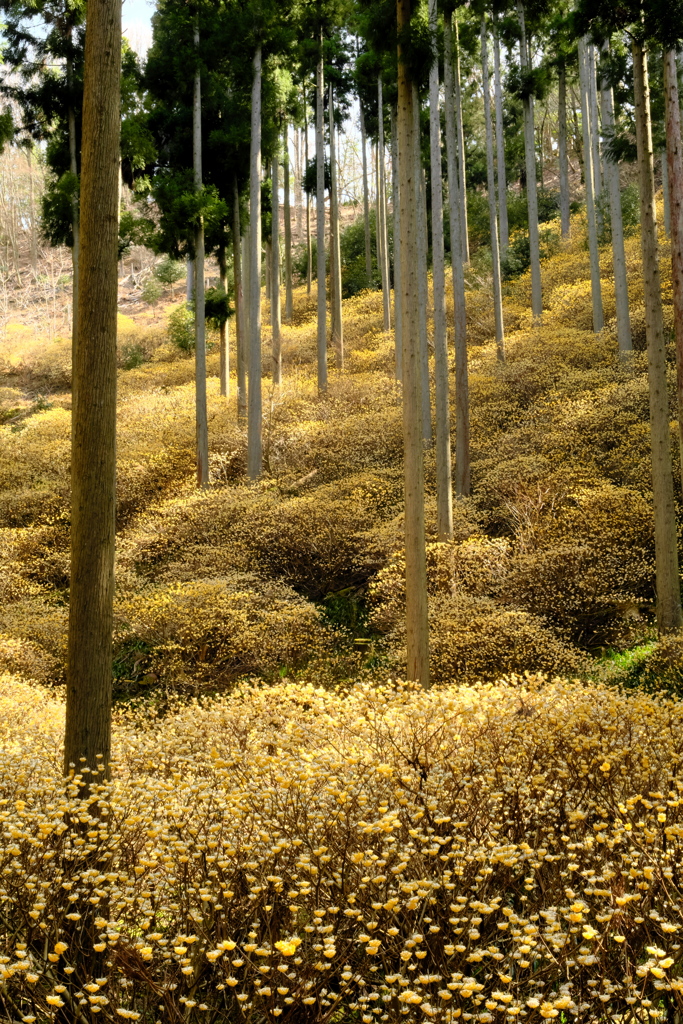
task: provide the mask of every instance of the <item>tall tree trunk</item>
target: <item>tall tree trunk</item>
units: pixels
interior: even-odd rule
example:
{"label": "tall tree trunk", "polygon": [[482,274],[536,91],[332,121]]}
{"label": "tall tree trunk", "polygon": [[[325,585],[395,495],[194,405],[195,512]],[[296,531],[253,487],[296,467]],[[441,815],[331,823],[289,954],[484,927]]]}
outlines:
{"label": "tall tree trunk", "polygon": [[303,205],[302,172],[302,154],[301,150],[302,138],[302,133],[300,128],[296,125],[294,134],[295,142],[294,185],[295,202],[296,230],[297,243],[300,243],[303,235]]}
{"label": "tall tree trunk", "polygon": [[391,107],[391,140],[392,162],[392,197],[394,240],[394,288],[395,364],[396,380],[402,380],[402,351],[401,344],[402,332],[401,247],[400,194],[398,152],[397,123],[397,113],[396,106]]}
{"label": "tall tree trunk", "polygon": [[81,234],[79,307],[75,319],[79,327],[73,354],[73,390],[71,480],[71,574],[69,610],[64,771],[84,776],[84,783],[97,785],[107,773],[110,759],[116,479],[116,373],[118,226],[118,186],[120,113],[121,0],[101,0],[88,11],[85,46],[80,198]]}
{"label": "tall tree trunk", "polygon": [[261,108],[262,50],[259,42],[256,47],[253,60],[253,78],[251,104],[250,186],[249,271],[249,319],[248,386],[248,424],[247,471],[250,481],[259,478],[262,470],[262,366],[261,343]]}
{"label": "tall tree trunk", "polygon": [[[307,295],[310,296],[312,289],[312,249],[311,226],[311,201],[309,192],[307,190],[306,195],[306,234],[307,256]],[[309,160],[309,138],[308,140],[309,129],[307,115],[306,95],[305,82],[304,84],[304,114],[305,126],[304,130],[305,134],[305,166],[307,171]]]}
{"label": "tall tree trunk", "polygon": [[[209,483],[208,429],[206,381],[205,306],[204,247],[204,230],[203,217],[200,215],[195,232],[195,364],[197,483],[199,487],[207,487]],[[202,188],[202,137],[201,114],[201,75],[198,67],[194,79],[193,124],[193,166],[195,191],[200,192]],[[195,51],[199,51],[199,23],[197,14],[194,26],[194,41]]]}
{"label": "tall tree trunk", "polygon": [[243,423],[247,416],[247,331],[245,319],[245,291],[242,276],[242,245],[240,215],[240,202],[237,178],[233,175],[233,259],[235,314],[236,351],[237,361],[237,414],[238,422]]}
{"label": "tall tree trunk", "polygon": [[[629,302],[621,202],[620,172],[618,163],[612,162],[606,156],[604,170],[609,195],[613,261],[616,307],[617,331],[620,354],[622,358],[632,352],[632,346],[629,311]],[[614,125],[614,112],[612,88],[604,79],[601,83],[601,107],[603,132],[610,132]],[[609,50],[609,43],[605,42],[605,48]]]}
{"label": "tall tree trunk", "polygon": [[444,20],[444,83],[446,138],[449,191],[449,208],[454,306],[455,403],[456,442],[455,491],[457,496],[468,495],[470,490],[469,423],[469,399],[466,336],[466,320],[465,287],[462,254],[461,235],[462,230],[457,167],[457,144],[454,113],[453,43],[451,20],[448,16]]}
{"label": "tall tree trunk", "polygon": [[560,188],[560,202],[561,232],[563,238],[568,238],[570,233],[570,205],[569,182],[569,169],[567,149],[566,83],[566,69],[563,64],[559,70],[558,85],[558,153]]}
{"label": "tall tree trunk", "polygon": [[667,151],[665,147],[661,152],[661,169],[662,185],[663,207],[663,216],[664,230],[667,237],[671,236],[671,223],[669,179],[667,156]]}
{"label": "tall tree trunk", "polygon": [[499,361],[505,361],[504,335],[501,278],[496,203],[493,133],[490,98],[487,43],[486,17],[482,15],[480,28],[482,75],[482,83],[484,103],[486,139],[487,169],[487,181],[492,260],[493,298],[497,356]]}
{"label": "tall tree trunk", "polygon": [[272,257],[272,246],[270,240],[266,240],[264,247],[264,253],[265,257],[264,261],[265,293],[266,301],[270,303],[271,299]]}
{"label": "tall tree trunk", "polygon": [[445,270],[441,141],[439,66],[437,43],[437,0],[429,0],[429,17],[433,56],[429,77],[431,196],[432,218],[432,246],[434,321],[435,426],[436,434],[437,532],[440,541],[452,540],[453,533],[450,422],[449,376],[445,295]]}
{"label": "tall tree trunk", "polygon": [[33,154],[32,146],[30,143],[27,153],[27,158],[29,177],[29,201],[30,223],[30,256],[32,273],[35,281],[37,277],[37,237],[38,233],[37,229],[35,203],[32,152]]}
{"label": "tall tree trunk", "polygon": [[364,113],[361,101],[359,97],[361,144],[363,188],[364,226],[365,254],[365,263],[368,288],[371,286],[373,277],[369,207],[368,169],[367,164],[367,140]]}
{"label": "tall tree trunk", "polygon": [[458,191],[460,206],[460,215],[462,255],[464,263],[469,263],[469,246],[466,177],[466,163],[462,109],[459,33],[457,17],[454,12],[452,21],[455,26],[455,43],[453,69],[454,93],[454,109],[458,151]]}
{"label": "tall tree trunk", "polygon": [[285,316],[287,323],[291,322],[293,307],[292,274],[292,234],[290,196],[290,170],[288,125],[285,120],[283,132],[283,160],[284,182],[284,243],[285,265]]}
{"label": "tall tree trunk", "polygon": [[641,231],[650,407],[657,602],[657,625],[660,633],[678,630],[682,623],[675,509],[671,457],[665,347],[661,295],[654,184],[654,168],[647,59],[642,43],[634,39],[632,43],[636,132],[638,159]]}
{"label": "tall tree trunk", "polygon": [[332,323],[332,342],[335,353],[336,365],[339,370],[343,370],[344,362],[343,325],[342,318],[342,294],[338,189],[335,135],[333,92],[332,85],[330,82],[329,92],[330,176],[331,180],[330,197],[330,251],[334,258],[334,272],[332,276],[332,260],[331,264],[331,291],[333,296]]}
{"label": "tall tree trunk", "polygon": [[192,260],[188,257],[186,261],[186,301],[188,304],[194,302],[194,260]]}
{"label": "tall tree trunk", "polygon": [[501,256],[506,253],[509,243],[509,236],[507,198],[507,190],[503,109],[503,96],[500,66],[500,36],[497,20],[497,14],[494,12],[494,81],[497,167],[498,201]]}
{"label": "tall tree trunk", "polygon": [[601,288],[595,195],[595,181],[593,161],[593,148],[591,138],[590,80],[585,39],[580,39],[578,45],[581,106],[582,117],[587,219],[590,262],[592,306],[593,314],[593,329],[597,333],[603,329],[604,324]]}
{"label": "tall tree trunk", "polygon": [[[534,99],[531,94],[523,98],[524,133],[527,203],[529,227],[529,238],[532,293],[532,314],[539,317],[543,311],[542,288],[540,262],[540,250],[537,191],[534,115]],[[531,63],[528,50],[525,23],[523,0],[518,0],[517,9],[521,32],[520,45],[520,63],[524,71],[531,71]]]}
{"label": "tall tree trunk", "polygon": [[271,317],[272,339],[272,380],[275,385],[280,385],[282,372],[281,359],[281,285],[279,226],[279,156],[277,152],[272,162],[272,231],[271,254]]}
{"label": "tall tree trunk", "polygon": [[391,328],[390,305],[390,279],[389,268],[385,171],[384,152],[384,112],[382,79],[380,74],[378,80],[378,145],[377,149],[378,163],[378,185],[379,183],[377,206],[379,213],[377,229],[381,236],[381,263],[380,269],[383,300],[383,328],[386,332]]}
{"label": "tall tree trunk", "polygon": [[326,292],[325,223],[325,179],[324,112],[323,52],[322,31],[319,42],[320,52],[316,70],[316,186],[317,250],[317,356],[318,390],[324,393],[327,389],[327,336],[326,319],[327,315]]}
{"label": "tall tree trunk", "polygon": [[676,348],[678,409],[680,464],[683,468],[683,155],[681,137],[681,121],[675,49],[664,50],[663,59],[667,150],[665,162],[668,167],[668,193],[669,197],[674,323]]}
{"label": "tall tree trunk", "polygon": [[[398,133],[402,243],[401,247],[403,404],[405,523],[406,623],[407,679],[419,681],[425,688],[430,685],[424,498],[424,475],[421,414],[420,356],[418,346],[417,308],[418,304],[416,198],[420,187],[416,178],[419,166],[415,128],[416,118],[414,107],[416,91],[398,44],[398,104],[397,125]],[[397,0],[398,39],[410,28],[411,0]]]}
{"label": "tall tree trunk", "polygon": [[[77,312],[79,305],[79,264],[80,242],[79,205],[79,195],[78,190],[74,193],[71,202],[72,241],[72,345],[76,345],[77,333]],[[78,181],[78,161],[77,157],[78,147],[76,127],[76,111],[73,105],[73,67],[70,55],[66,61],[67,86],[69,94],[69,104],[67,114],[70,172],[76,182]],[[72,42],[70,29],[68,44],[71,48]]]}
{"label": "tall tree trunk", "polygon": [[[219,363],[220,385],[220,393],[222,397],[229,398],[229,381],[230,377],[229,354],[229,332],[228,319],[221,321],[220,330]],[[225,247],[221,246],[218,253],[218,263],[220,279],[220,286],[224,294],[227,295],[228,289],[226,252]]]}
{"label": "tall tree trunk", "polygon": [[593,171],[594,185],[596,200],[602,190],[602,168],[600,146],[600,125],[598,113],[597,84],[596,49],[593,43],[587,43],[586,48],[588,81],[589,87],[591,140]]}
{"label": "tall tree trunk", "polygon": [[429,364],[428,311],[428,278],[427,274],[428,236],[425,178],[421,153],[420,102],[416,91],[413,106],[416,116],[415,136],[417,143],[415,150],[415,158],[418,165],[416,171],[416,191],[417,216],[418,304],[417,315],[421,369],[422,421],[423,437],[425,441],[431,441],[432,435]]}

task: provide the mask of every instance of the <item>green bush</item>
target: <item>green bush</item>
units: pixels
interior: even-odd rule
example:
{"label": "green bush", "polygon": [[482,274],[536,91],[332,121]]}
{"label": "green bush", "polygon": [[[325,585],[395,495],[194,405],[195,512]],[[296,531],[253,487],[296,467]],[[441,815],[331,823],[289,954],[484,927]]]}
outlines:
{"label": "green bush", "polygon": [[164,256],[160,263],[155,268],[154,274],[158,281],[166,285],[173,285],[185,275],[185,267],[181,262],[173,260],[168,256]]}
{"label": "green bush", "polygon": [[155,304],[161,297],[163,293],[163,285],[155,277],[151,277],[144,284],[141,295],[143,301],[149,304]]}
{"label": "green bush", "polygon": [[170,342],[183,352],[189,355],[194,351],[195,342],[194,323],[194,312],[188,304],[182,304],[172,311],[168,319],[168,336]]}
{"label": "green bush", "polygon": [[[530,267],[530,241],[527,233],[513,235],[504,257],[501,261],[501,272],[504,280],[510,280],[520,276]],[[554,231],[548,228],[539,233],[540,249],[540,258],[545,259],[559,251],[559,235]]]}

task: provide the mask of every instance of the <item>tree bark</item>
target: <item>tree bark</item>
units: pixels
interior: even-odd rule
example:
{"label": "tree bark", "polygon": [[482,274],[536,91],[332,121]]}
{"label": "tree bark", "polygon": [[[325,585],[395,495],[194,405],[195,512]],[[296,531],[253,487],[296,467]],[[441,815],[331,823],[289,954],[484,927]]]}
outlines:
{"label": "tree bark", "polygon": [[292,274],[292,235],[290,193],[290,170],[288,125],[285,120],[283,132],[284,210],[284,244],[285,266],[285,317],[287,324],[291,323],[293,307]]}
{"label": "tree bark", "polygon": [[444,249],[442,176],[439,65],[437,43],[437,0],[429,0],[429,18],[433,57],[429,75],[431,196],[432,218],[432,247],[434,322],[435,427],[436,433],[437,532],[439,541],[451,541],[453,534],[449,383],[445,294],[445,258]]}
{"label": "tree bark", "polygon": [[364,229],[366,274],[368,287],[371,287],[373,277],[369,207],[368,171],[367,166],[367,140],[364,114],[362,104],[359,97],[362,163],[363,189]]}
{"label": "tree bark", "polygon": [[507,198],[507,187],[505,157],[505,148],[503,110],[503,97],[500,66],[500,36],[498,28],[498,17],[495,12],[493,16],[494,26],[494,84],[497,162],[498,208],[501,256],[506,253],[509,243],[509,236]]}
{"label": "tree bark", "polygon": [[658,249],[654,181],[654,168],[647,59],[642,43],[634,38],[632,45],[636,131],[638,158],[641,233],[649,384],[657,599],[657,626],[660,634],[680,629],[682,622],[674,495],[671,457],[665,350]]}
{"label": "tree bark", "polygon": [[563,238],[568,238],[570,233],[570,205],[569,182],[569,170],[567,148],[566,81],[566,69],[563,64],[559,69],[558,84],[558,151],[560,190],[560,202],[561,232]]}
{"label": "tree bark", "polygon": [[85,784],[101,782],[108,773],[111,749],[112,656],[116,482],[116,359],[118,264],[121,12],[121,0],[96,0],[89,6],[85,43],[82,145],[81,155],[80,210],[81,237],[79,305],[75,319],[79,327],[73,353],[72,452],[71,463],[71,571],[68,640],[66,713],[64,749],[64,773],[83,775]]}
{"label": "tree bark", "polygon": [[[527,95],[523,99],[526,184],[529,231],[530,261],[532,292],[532,312],[535,317],[540,316],[543,310],[538,213],[534,116],[534,99],[532,95]],[[531,64],[528,50],[525,24],[523,0],[518,0],[517,8],[521,32],[520,45],[520,61],[523,71],[531,71]]]}
{"label": "tree bark", "polygon": [[[403,61],[399,41],[398,56],[398,104],[397,123],[398,133],[402,243],[401,249],[402,331],[405,527],[407,679],[419,681],[424,688],[430,685],[424,501],[424,476],[421,417],[420,355],[417,343],[418,329],[416,313],[418,302],[416,198],[419,190],[417,145],[414,108],[415,89],[407,67]],[[397,0],[398,37],[410,28],[411,0]]]}
{"label": "tree bark", "polygon": [[277,386],[281,384],[281,302],[279,220],[279,156],[277,152],[272,162],[272,214],[271,243],[271,317],[272,339],[272,382]]}
{"label": "tree bark", "polygon": [[415,149],[415,158],[417,162],[416,178],[417,190],[415,198],[417,206],[417,218],[418,304],[417,315],[419,338],[421,370],[422,418],[423,439],[430,442],[432,437],[429,362],[428,313],[428,281],[427,272],[428,238],[425,176],[422,164],[420,114],[420,100],[415,86],[416,93],[413,106],[416,116],[415,137],[417,141]]}
{"label": "tree bark", "polygon": [[402,333],[401,246],[400,196],[397,127],[397,114],[396,107],[392,105],[391,114],[392,186],[392,196],[394,239],[394,304],[395,346],[395,369],[397,381],[402,379],[402,356],[401,341]]}
{"label": "tree bark", "polygon": [[[197,483],[199,487],[207,487],[209,483],[208,424],[206,380],[205,307],[205,287],[204,264],[205,260],[203,216],[200,215],[195,232],[195,364]],[[194,78],[193,126],[193,166],[195,191],[200,192],[202,188],[202,137],[201,114],[201,75],[198,67]],[[199,24],[197,15],[195,19],[194,32],[194,41],[195,51],[199,51]]]}
{"label": "tree bark", "polygon": [[487,181],[492,260],[493,297],[497,358],[501,362],[505,359],[501,279],[496,200],[493,133],[490,98],[487,43],[486,17],[482,15],[480,28],[482,75],[482,85],[484,102],[487,162]]}
{"label": "tree bark", "polygon": [[242,277],[242,243],[240,217],[240,203],[237,179],[234,175],[233,180],[233,265],[234,281],[236,352],[237,358],[237,414],[238,422],[243,423],[247,417],[247,332],[245,318],[244,283]]}
{"label": "tree bark", "polygon": [[[229,358],[229,336],[228,319],[220,323],[219,367],[220,393],[222,397],[228,398],[230,373]],[[218,255],[218,261],[221,289],[226,296],[228,289],[227,272],[227,264],[225,248],[221,246]]]}
{"label": "tree bark", "polygon": [[[593,43],[587,43],[586,48],[588,84],[589,85],[591,142],[594,185],[596,201],[602,190],[602,167],[600,145],[600,125],[598,111],[596,53],[596,49]],[[601,229],[599,210],[598,211],[598,225]]]}
{"label": "tree bark", "polygon": [[666,131],[667,147],[665,155],[665,163],[668,167],[667,181],[669,201],[672,271],[672,282],[676,352],[680,464],[683,468],[683,154],[681,138],[681,121],[677,71],[675,50],[670,49],[663,52]]}
{"label": "tree bark", "polygon": [[444,20],[444,85],[450,228],[454,307],[455,402],[456,446],[455,473],[455,491],[457,496],[468,495],[470,490],[469,425],[469,399],[466,336],[466,320],[465,287],[461,238],[461,212],[457,168],[457,144],[454,111],[453,41],[451,18],[447,16]]}
{"label": "tree bark", "polygon": [[454,13],[453,20],[455,27],[455,55],[453,63],[454,101],[455,124],[456,128],[458,151],[458,191],[460,206],[460,214],[462,257],[465,264],[469,263],[468,215],[467,210],[466,164],[462,110],[460,64],[459,34],[457,18]]}
{"label": "tree bark", "polygon": [[671,232],[671,218],[670,207],[669,178],[667,156],[667,151],[665,147],[661,153],[661,168],[662,186],[663,208],[663,220],[665,235],[670,238]]}
{"label": "tree bark", "polygon": [[595,181],[593,161],[594,155],[591,137],[590,79],[585,39],[580,39],[578,44],[579,52],[579,68],[583,139],[587,221],[590,262],[593,328],[597,334],[603,329],[604,323],[601,288],[596,210],[595,205]]}
{"label": "tree bark", "polygon": [[330,251],[334,258],[334,273],[331,260],[331,291],[333,296],[332,313],[332,339],[337,369],[342,370],[344,365],[344,352],[342,310],[342,295],[339,212],[335,134],[333,92],[332,86],[330,82],[329,91],[330,180]]}
{"label": "tree bark", "polygon": [[194,261],[188,258],[186,261],[186,303],[192,303],[194,299]]}
{"label": "tree bark", "polygon": [[[384,112],[382,79],[380,74],[378,80],[378,142],[377,153],[378,183],[379,187],[378,192],[377,206],[379,214],[377,229],[381,236],[381,261],[380,269],[383,301],[383,327],[386,332],[391,329],[390,302],[390,282],[388,252],[388,244],[384,147]],[[380,248],[378,244],[378,254]]]}
{"label": "tree bark", "polygon": [[[632,346],[629,311],[629,302],[621,202],[620,175],[619,164],[609,161],[606,156],[604,170],[609,196],[614,280],[615,288],[617,331],[620,356],[625,359],[632,350]],[[612,88],[604,79],[601,84],[601,106],[603,131],[610,131],[614,125],[614,112]],[[605,42],[605,49],[610,45]]]}
{"label": "tree bark", "polygon": [[262,469],[262,418],[261,311],[261,106],[262,50],[259,42],[256,47],[253,60],[253,77],[251,107],[249,270],[249,341],[248,364],[248,419],[247,472],[250,480],[259,479]]}
{"label": "tree bark", "polygon": [[325,164],[323,91],[324,87],[323,74],[323,45],[321,32],[319,43],[320,52],[316,70],[316,186],[317,250],[317,356],[318,388],[320,392],[326,392],[328,383],[327,360],[327,327],[325,235]]}

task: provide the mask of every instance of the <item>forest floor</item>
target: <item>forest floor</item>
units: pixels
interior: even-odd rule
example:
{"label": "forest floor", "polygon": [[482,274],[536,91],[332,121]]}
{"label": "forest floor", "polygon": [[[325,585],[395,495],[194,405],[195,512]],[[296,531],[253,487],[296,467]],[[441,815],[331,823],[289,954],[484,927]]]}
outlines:
{"label": "forest floor", "polygon": [[[227,401],[219,396],[216,339],[209,355],[210,488],[198,493],[194,481],[194,362],[169,344],[170,294],[155,310],[127,309],[120,321],[117,574],[112,777],[94,802],[63,781],[61,757],[69,568],[70,367],[67,341],[9,329],[0,345],[0,868],[2,978],[0,1012],[4,1020],[52,1021],[55,1007],[94,1007],[105,1024],[121,1021],[317,1024],[340,1018],[387,1024],[509,1019],[608,1022],[670,1019],[682,991],[683,703],[646,688],[678,688],[681,638],[657,642],[653,630],[654,573],[646,364],[641,350],[626,365],[618,360],[608,255],[602,261],[607,329],[593,335],[585,235],[576,221],[572,241],[543,265],[546,314],[533,323],[526,277],[506,287],[507,362],[496,361],[491,300],[485,285],[468,294],[473,495],[455,502],[455,538],[449,545],[435,542],[434,451],[426,446],[432,690],[391,682],[403,674],[402,431],[391,334],[382,331],[381,295],[366,292],[344,303],[347,362],[321,397],[315,379],[315,309],[304,288],[297,288],[293,323],[284,327],[284,383],[270,387],[267,330],[264,334],[264,478],[255,486],[245,480],[246,433],[237,420],[234,385]],[[644,334],[639,253],[628,240],[633,336],[642,351]],[[665,317],[671,325],[668,254],[663,244]],[[674,415],[671,440],[681,501]]]}

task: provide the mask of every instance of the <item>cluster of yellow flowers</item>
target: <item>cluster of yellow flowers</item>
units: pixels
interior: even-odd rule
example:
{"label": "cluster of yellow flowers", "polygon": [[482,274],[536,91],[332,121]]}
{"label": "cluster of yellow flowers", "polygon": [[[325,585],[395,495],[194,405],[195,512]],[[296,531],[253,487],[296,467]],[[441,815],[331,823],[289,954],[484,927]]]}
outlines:
{"label": "cluster of yellow flowers", "polygon": [[95,1013],[102,1020],[324,1021],[351,1011],[363,1021],[504,1021],[513,1017],[586,1021],[662,1018],[683,1000],[681,841],[683,836],[682,705],[611,689],[536,678],[426,692],[402,685],[356,686],[343,695],[295,684],[242,690],[207,706],[187,705],[164,718],[118,717],[112,782],[94,786],[86,802],[58,777],[62,707],[43,693],[5,676],[1,685],[0,1003],[4,1017],[32,1024],[65,1007],[74,1018]]}

